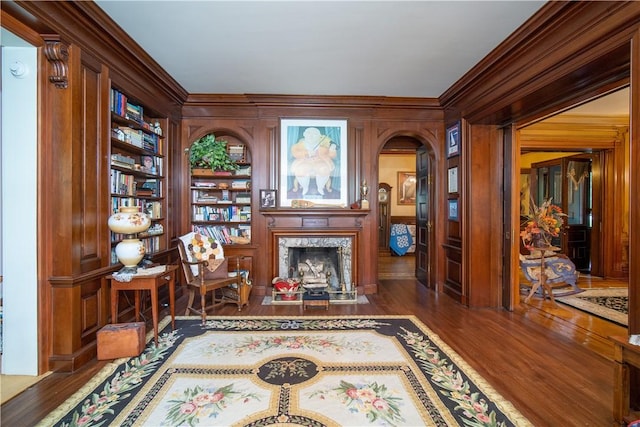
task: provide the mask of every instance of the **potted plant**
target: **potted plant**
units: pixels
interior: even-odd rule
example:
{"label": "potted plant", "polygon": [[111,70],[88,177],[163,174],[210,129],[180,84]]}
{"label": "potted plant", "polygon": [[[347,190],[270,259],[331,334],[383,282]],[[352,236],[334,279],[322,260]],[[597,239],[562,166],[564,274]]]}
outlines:
{"label": "potted plant", "polygon": [[192,174],[197,169],[203,169],[214,172],[228,172],[236,170],[238,166],[234,160],[230,158],[227,149],[227,140],[216,139],[215,135],[211,133],[204,136],[194,142],[189,150],[189,157]]}

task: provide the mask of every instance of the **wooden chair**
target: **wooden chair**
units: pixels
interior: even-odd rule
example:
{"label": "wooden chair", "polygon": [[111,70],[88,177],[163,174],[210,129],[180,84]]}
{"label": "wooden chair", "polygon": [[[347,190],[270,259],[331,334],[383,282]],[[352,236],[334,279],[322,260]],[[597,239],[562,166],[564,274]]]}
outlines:
{"label": "wooden chair", "polygon": [[[244,305],[248,305],[249,297],[252,286],[247,277],[240,270],[240,257],[235,256],[226,258],[226,260],[236,264],[235,277],[229,277],[228,271],[225,266],[225,277],[207,278],[206,269],[209,264],[208,258],[199,260],[192,257],[184,243],[190,236],[196,233],[190,233],[179,238],[178,249],[185,280],[184,285],[188,287],[189,295],[185,316],[192,312],[200,314],[203,325],[206,321],[207,310],[222,304],[235,303],[240,311]],[[200,310],[193,307],[196,290],[200,293]],[[213,296],[212,305],[206,306],[206,295],[213,290]]]}

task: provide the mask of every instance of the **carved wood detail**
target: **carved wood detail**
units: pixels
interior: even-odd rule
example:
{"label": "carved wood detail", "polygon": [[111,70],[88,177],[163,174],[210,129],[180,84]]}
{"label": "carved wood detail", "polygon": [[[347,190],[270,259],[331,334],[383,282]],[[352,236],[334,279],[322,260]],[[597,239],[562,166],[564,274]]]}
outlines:
{"label": "carved wood detail", "polygon": [[45,56],[52,66],[52,72],[49,76],[49,81],[54,84],[56,88],[65,89],[68,87],[68,60],[69,56],[68,51],[68,44],[62,41],[59,35],[55,34],[45,34],[41,36],[45,42],[44,49],[43,49]]}

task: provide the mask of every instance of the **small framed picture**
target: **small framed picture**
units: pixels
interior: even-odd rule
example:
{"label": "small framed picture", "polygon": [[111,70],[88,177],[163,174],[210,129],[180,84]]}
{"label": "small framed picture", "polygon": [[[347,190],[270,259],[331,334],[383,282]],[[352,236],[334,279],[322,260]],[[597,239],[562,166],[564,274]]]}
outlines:
{"label": "small framed picture", "polygon": [[458,193],[458,168],[457,166],[448,169],[448,192],[451,193]]}
{"label": "small framed picture", "polygon": [[155,158],[152,156],[145,155],[141,156],[141,167],[142,171],[148,173],[152,174],[156,174],[156,169]]}
{"label": "small framed picture", "polygon": [[452,199],[448,200],[448,219],[456,221],[459,219],[458,212],[458,200],[456,199]]}
{"label": "small framed picture", "polygon": [[457,123],[446,129],[447,148],[447,157],[452,157],[460,154],[460,127],[459,123]]}
{"label": "small framed picture", "polygon": [[260,189],[260,208],[263,209],[275,208],[277,199],[277,190],[273,189]]}

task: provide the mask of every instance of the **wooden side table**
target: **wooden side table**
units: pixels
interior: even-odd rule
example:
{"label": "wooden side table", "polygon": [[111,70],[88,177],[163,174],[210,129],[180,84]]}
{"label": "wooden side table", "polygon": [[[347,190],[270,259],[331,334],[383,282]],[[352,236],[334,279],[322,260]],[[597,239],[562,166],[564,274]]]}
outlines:
{"label": "wooden side table", "polygon": [[112,323],[118,323],[118,292],[121,291],[131,290],[135,291],[135,311],[136,321],[140,321],[140,291],[145,290],[149,290],[151,295],[151,303],[155,343],[158,344],[158,313],[159,309],[158,296],[158,288],[164,285],[169,285],[170,312],[172,321],[172,329],[175,329],[175,280],[177,265],[167,265],[165,271],[147,275],[136,275],[128,282],[121,282],[115,279],[113,275],[105,277],[110,281],[111,289],[111,319]]}
{"label": "wooden side table", "polygon": [[630,378],[630,366],[640,369],[640,346],[629,344],[627,336],[613,336],[609,338],[614,342],[614,360],[615,364],[614,371],[613,400],[613,416],[615,421],[614,426],[626,426],[628,422],[635,420],[640,418],[640,412],[630,410],[632,395],[637,399],[640,392],[640,385],[631,383]]}
{"label": "wooden side table", "polygon": [[534,251],[540,251],[540,273],[539,280],[533,284],[531,290],[529,294],[525,299],[525,303],[528,303],[536,291],[540,288],[542,289],[542,294],[544,300],[545,297],[545,291],[549,293],[550,298],[551,302],[555,305],[555,301],[553,293],[552,288],[547,282],[546,266],[545,259],[545,253],[548,251],[552,251],[554,252],[560,250],[560,248],[552,246],[546,247],[537,247],[531,250]]}

